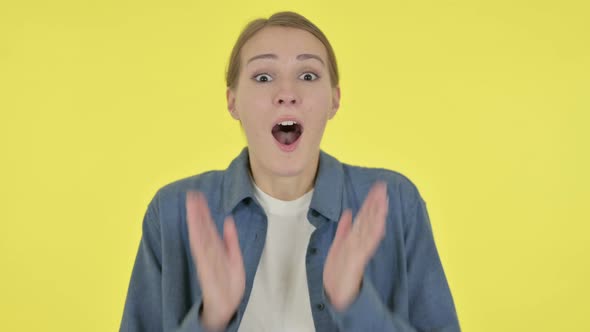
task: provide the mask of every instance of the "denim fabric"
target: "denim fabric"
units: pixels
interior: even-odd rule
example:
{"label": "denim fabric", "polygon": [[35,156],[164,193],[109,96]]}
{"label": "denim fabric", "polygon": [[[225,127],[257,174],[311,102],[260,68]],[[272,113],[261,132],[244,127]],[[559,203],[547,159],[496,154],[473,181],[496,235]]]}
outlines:
{"label": "denim fabric", "polygon": [[[414,184],[401,174],[386,169],[368,168],[348,165],[321,151],[318,171],[307,219],[316,228],[310,238],[306,258],[307,279],[313,319],[316,331],[461,331],[452,297],[435,244],[425,204]],[[174,182],[161,188],[149,204],[143,222],[143,231],[128,290],[120,331],[205,331],[199,320],[202,295],[189,246],[186,222],[185,195],[188,190],[202,191],[207,198],[216,227],[221,235],[224,218],[231,214],[235,220],[246,273],[246,287],[243,300],[225,330],[237,331],[246,308],[266,237],[266,215],[255,198],[249,171],[248,149],[244,148],[240,155],[224,171],[211,171]],[[355,216],[375,181],[385,181],[387,185],[389,204],[385,235],[365,270],[359,295],[345,311],[339,312],[330,305],[323,288],[323,266],[342,212],[350,208]]]}

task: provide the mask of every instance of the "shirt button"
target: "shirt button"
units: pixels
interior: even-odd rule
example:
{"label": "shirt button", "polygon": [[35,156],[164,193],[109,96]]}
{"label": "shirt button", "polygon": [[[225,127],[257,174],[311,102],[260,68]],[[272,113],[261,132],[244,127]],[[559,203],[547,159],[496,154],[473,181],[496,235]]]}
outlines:
{"label": "shirt button", "polygon": [[314,210],[312,210],[311,213],[313,217],[318,217],[320,214],[318,211]]}
{"label": "shirt button", "polygon": [[317,248],[313,247],[311,249],[310,247],[309,253],[313,255],[315,255],[317,252]]}
{"label": "shirt button", "polygon": [[317,306],[318,310],[323,311],[325,307],[326,306],[322,303],[321,303],[317,304]]}

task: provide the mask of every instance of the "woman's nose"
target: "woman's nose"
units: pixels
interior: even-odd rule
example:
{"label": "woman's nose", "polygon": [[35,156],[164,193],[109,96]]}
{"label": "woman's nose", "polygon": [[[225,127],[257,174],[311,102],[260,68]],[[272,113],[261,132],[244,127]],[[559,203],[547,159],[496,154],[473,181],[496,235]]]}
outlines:
{"label": "woman's nose", "polygon": [[293,96],[278,96],[276,99],[276,103],[280,105],[284,105],[291,104],[293,105],[298,103],[297,98]]}
{"label": "woman's nose", "polygon": [[300,100],[298,96],[294,90],[292,86],[290,87],[284,87],[279,91],[278,91],[274,101],[275,105],[280,106],[300,104]]}

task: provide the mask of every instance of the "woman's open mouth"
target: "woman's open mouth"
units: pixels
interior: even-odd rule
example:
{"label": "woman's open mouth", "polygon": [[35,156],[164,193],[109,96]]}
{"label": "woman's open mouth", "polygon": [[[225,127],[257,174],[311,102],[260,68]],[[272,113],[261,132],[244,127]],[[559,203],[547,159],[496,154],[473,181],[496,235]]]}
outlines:
{"label": "woman's open mouth", "polygon": [[292,151],[296,147],[296,143],[299,139],[303,131],[303,127],[295,121],[283,121],[276,124],[272,129],[272,134],[282,150],[287,151]]}

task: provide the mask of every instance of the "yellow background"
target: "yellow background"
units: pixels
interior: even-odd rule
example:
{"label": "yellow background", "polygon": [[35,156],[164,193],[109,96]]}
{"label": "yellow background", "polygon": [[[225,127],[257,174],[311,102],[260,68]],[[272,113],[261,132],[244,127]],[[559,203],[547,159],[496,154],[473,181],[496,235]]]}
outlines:
{"label": "yellow background", "polygon": [[416,183],[427,202],[436,239],[464,331],[588,331],[590,306],[589,174],[590,9],[587,1],[270,1],[1,1],[0,6],[0,223],[0,331],[117,331],[147,203],[158,188],[172,181],[207,170],[225,168],[246,143],[239,126],[226,112],[224,74],[232,43],[248,20],[280,10],[298,10],[322,28],[335,47],[341,71],[342,107],[326,131],[322,148],[347,163],[396,169]]}

